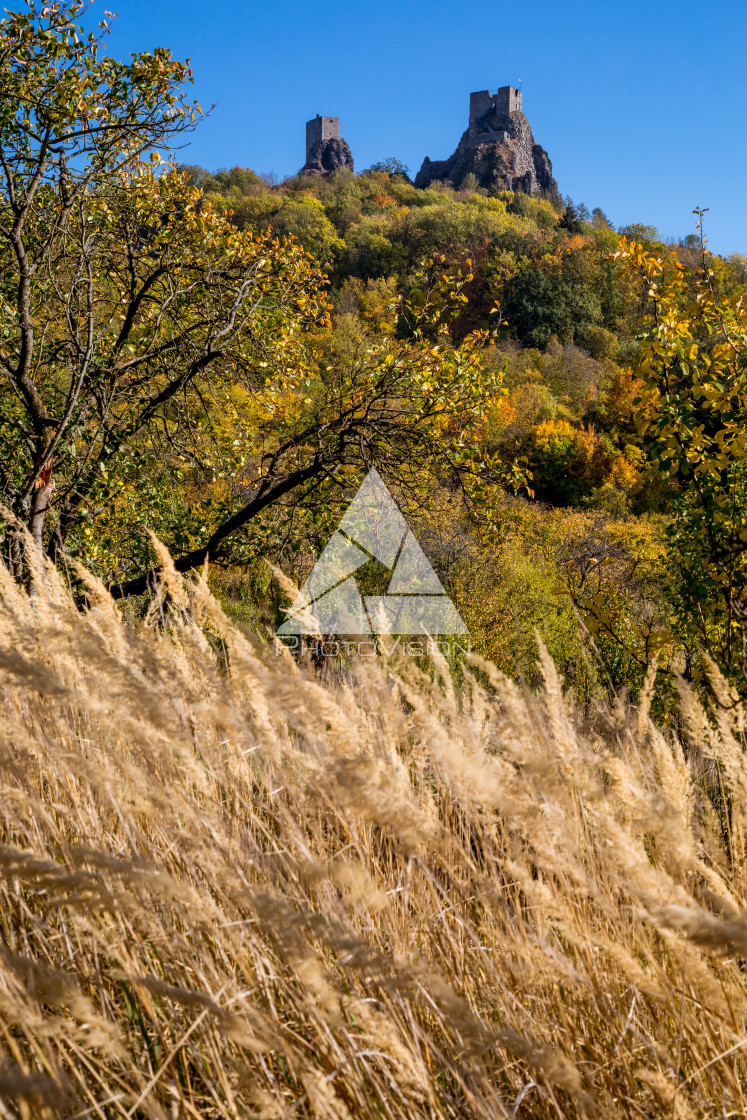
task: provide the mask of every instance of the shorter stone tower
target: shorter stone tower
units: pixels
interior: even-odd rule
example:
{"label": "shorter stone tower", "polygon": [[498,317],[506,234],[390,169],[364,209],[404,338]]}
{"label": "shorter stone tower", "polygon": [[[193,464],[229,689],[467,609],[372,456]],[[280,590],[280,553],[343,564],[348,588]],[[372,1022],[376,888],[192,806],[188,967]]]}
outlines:
{"label": "shorter stone tower", "polygon": [[306,123],[306,159],[308,160],[310,152],[314,144],[328,140],[340,138],[339,125],[339,118],[318,115]]}
{"label": "shorter stone tower", "polygon": [[344,167],[353,170],[353,161],[350,149],[345,140],[340,138],[339,118],[318,115],[306,123],[306,161],[301,170],[301,174],[316,175],[327,175]]}

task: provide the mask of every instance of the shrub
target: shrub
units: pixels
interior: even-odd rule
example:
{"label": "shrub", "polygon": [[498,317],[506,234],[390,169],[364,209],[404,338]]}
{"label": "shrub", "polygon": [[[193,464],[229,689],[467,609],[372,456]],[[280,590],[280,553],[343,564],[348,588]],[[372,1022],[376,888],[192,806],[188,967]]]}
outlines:
{"label": "shrub", "polygon": [[532,486],[537,497],[558,504],[575,504],[606,480],[611,466],[611,457],[601,438],[593,428],[577,427],[564,419],[543,421],[534,429],[523,448],[533,475]]}

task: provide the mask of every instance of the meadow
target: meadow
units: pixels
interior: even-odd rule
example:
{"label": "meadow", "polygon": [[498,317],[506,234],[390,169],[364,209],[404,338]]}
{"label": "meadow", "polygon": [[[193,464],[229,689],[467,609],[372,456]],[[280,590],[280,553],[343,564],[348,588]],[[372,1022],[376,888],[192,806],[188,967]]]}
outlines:
{"label": "meadow", "polygon": [[36,554],[32,597],[0,569],[0,1117],[285,1118],[696,1118],[742,1116],[747,1106],[745,952],[745,713],[714,669],[709,716],[684,682],[679,683],[680,737],[655,725],[649,714],[651,673],[634,708],[621,696],[585,711],[577,708],[542,648],[543,688],[530,692],[477,657],[456,679],[438,662],[427,673],[407,659],[370,659],[326,675],[283,656],[226,617],[202,575],[186,582],[157,544],[162,580],[144,619],[125,618],[101,583],[79,567],[76,599],[57,569]]}

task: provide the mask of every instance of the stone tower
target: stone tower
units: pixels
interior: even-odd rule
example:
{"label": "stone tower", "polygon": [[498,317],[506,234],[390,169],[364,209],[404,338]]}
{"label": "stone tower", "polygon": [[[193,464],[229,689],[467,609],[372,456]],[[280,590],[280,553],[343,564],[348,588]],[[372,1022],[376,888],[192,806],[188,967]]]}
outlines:
{"label": "stone tower", "polygon": [[470,93],[469,122],[468,131],[470,144],[493,142],[507,140],[507,133],[503,130],[491,129],[490,125],[496,118],[518,112],[522,112],[522,90],[510,86],[500,87],[494,95],[488,90]]}
{"label": "stone tower", "polygon": [[344,167],[353,170],[353,161],[351,152],[345,140],[340,138],[339,118],[318,115],[306,123],[306,161],[301,170],[301,174],[314,175],[327,175]]}
{"label": "stone tower", "polygon": [[306,123],[306,159],[308,160],[310,152],[314,144],[328,140],[340,138],[339,127],[339,118],[318,115]]}

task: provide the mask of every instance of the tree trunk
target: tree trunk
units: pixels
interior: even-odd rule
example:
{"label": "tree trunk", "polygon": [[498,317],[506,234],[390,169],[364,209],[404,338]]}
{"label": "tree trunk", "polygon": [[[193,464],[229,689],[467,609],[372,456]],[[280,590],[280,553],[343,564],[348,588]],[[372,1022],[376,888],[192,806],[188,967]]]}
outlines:
{"label": "tree trunk", "polygon": [[48,501],[52,488],[51,481],[38,487],[33,493],[29,525],[32,538],[41,550],[43,546],[43,533],[48,507]]}
{"label": "tree trunk", "polygon": [[[49,506],[49,501],[55,485],[52,475],[52,458],[51,456],[40,472],[31,495],[31,503],[29,521],[29,527],[32,538],[39,548],[43,550],[43,537],[44,527]],[[50,446],[52,435],[48,432],[43,445],[35,462],[40,463]]]}

